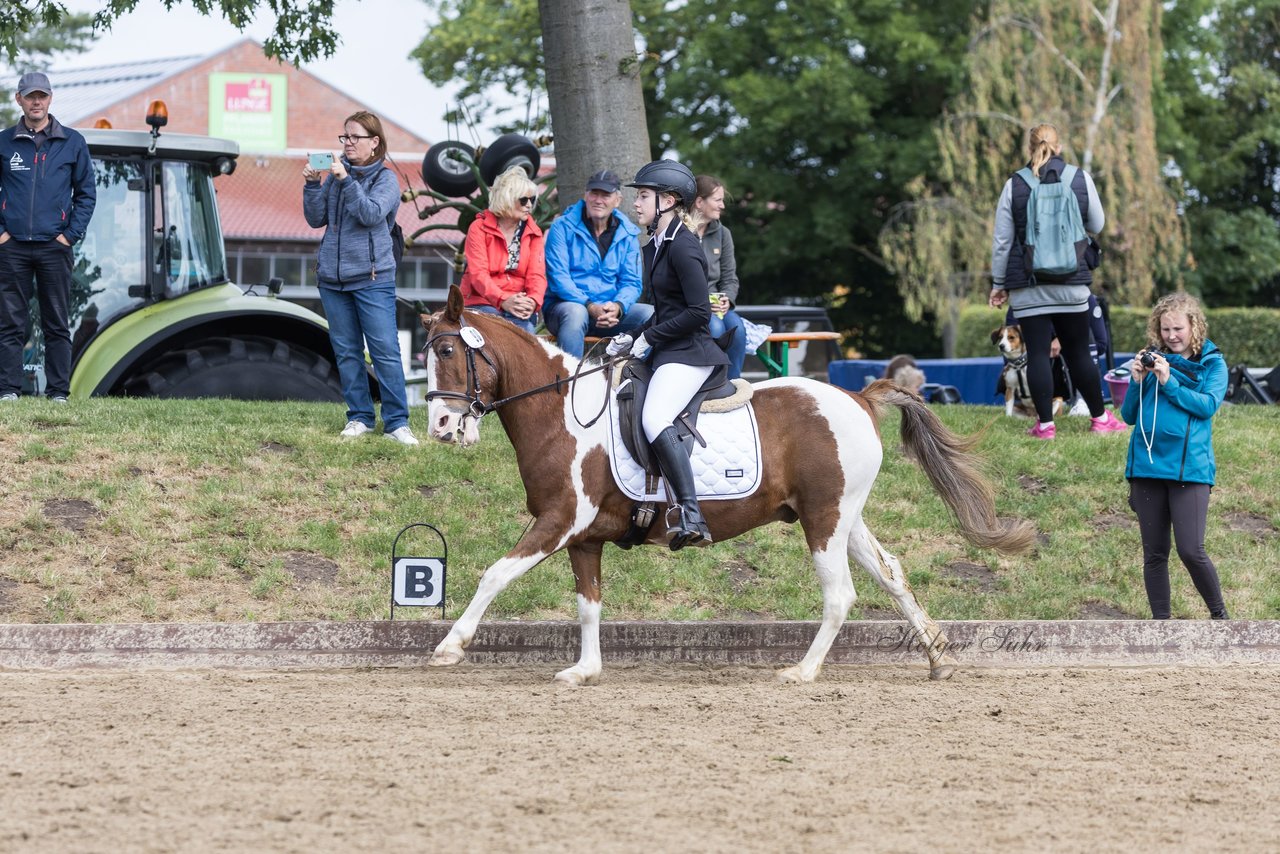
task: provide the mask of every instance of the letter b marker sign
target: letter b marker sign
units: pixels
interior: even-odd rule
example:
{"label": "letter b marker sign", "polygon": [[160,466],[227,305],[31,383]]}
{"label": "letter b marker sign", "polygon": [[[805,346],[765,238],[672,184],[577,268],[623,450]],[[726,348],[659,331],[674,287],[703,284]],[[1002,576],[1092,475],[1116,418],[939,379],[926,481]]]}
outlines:
{"label": "letter b marker sign", "polygon": [[399,606],[424,607],[441,607],[444,603],[443,593],[444,589],[445,566],[441,558],[419,557],[400,557],[395,560],[393,575],[393,591],[395,604]]}
{"label": "letter b marker sign", "polygon": [[[446,602],[447,543],[438,529],[426,523],[416,523],[407,526],[400,531],[393,542],[391,555],[392,581],[390,619],[394,620],[395,608],[399,606],[410,607],[440,607],[443,620]],[[443,557],[399,556],[397,551],[400,540],[410,528],[429,528],[438,536],[443,547]]]}

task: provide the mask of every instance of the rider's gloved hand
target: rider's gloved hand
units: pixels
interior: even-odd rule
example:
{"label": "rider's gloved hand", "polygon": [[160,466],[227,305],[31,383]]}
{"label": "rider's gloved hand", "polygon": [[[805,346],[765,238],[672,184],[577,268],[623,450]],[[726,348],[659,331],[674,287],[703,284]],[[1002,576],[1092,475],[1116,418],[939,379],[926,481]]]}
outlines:
{"label": "rider's gloved hand", "polygon": [[611,357],[620,355],[629,352],[633,343],[633,339],[631,335],[624,333],[613,337],[607,345],[605,351],[607,355]]}
{"label": "rider's gloved hand", "polygon": [[651,345],[647,341],[644,334],[641,334],[634,342],[631,347],[630,355],[634,358],[639,359],[644,359],[648,354],[651,349]]}

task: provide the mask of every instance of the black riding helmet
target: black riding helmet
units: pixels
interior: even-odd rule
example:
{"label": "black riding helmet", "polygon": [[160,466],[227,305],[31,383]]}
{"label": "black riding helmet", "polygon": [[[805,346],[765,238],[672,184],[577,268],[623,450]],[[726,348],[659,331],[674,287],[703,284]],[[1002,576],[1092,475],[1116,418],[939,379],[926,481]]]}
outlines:
{"label": "black riding helmet", "polygon": [[633,181],[626,186],[638,188],[649,188],[659,192],[675,194],[686,208],[691,208],[696,197],[696,181],[692,172],[679,162],[671,160],[660,160],[649,163],[637,172]]}
{"label": "black riding helmet", "polygon": [[[649,188],[658,193],[669,193],[675,195],[687,210],[691,208],[696,197],[696,179],[688,168],[678,162],[671,160],[660,160],[649,163],[637,172],[633,181],[626,186],[637,188]],[[648,234],[652,236],[656,231],[658,221],[667,210],[662,209],[660,201],[656,205],[656,215],[647,228]]]}

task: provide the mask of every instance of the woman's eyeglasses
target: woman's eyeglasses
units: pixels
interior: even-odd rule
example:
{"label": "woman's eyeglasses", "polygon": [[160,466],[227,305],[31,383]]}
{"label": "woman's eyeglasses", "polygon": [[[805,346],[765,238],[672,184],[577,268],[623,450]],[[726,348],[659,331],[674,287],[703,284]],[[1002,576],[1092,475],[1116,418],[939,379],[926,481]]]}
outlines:
{"label": "woman's eyeglasses", "polygon": [[533,205],[536,201],[536,197],[520,197],[518,200],[521,206],[529,205]]}
{"label": "woman's eyeglasses", "polygon": [[373,135],[345,135],[345,134],[338,137],[338,141],[343,144],[353,144],[357,141],[360,140],[373,138]]}

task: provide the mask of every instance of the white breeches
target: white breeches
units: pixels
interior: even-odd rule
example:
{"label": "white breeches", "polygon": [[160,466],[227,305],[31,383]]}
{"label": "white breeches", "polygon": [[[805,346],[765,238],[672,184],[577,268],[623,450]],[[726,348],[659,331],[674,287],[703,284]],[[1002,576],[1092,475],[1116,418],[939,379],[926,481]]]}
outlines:
{"label": "white breeches", "polygon": [[675,419],[710,376],[714,366],[693,366],[677,363],[668,363],[657,368],[650,382],[642,415],[642,425],[647,439],[651,442],[664,430],[672,425]]}

